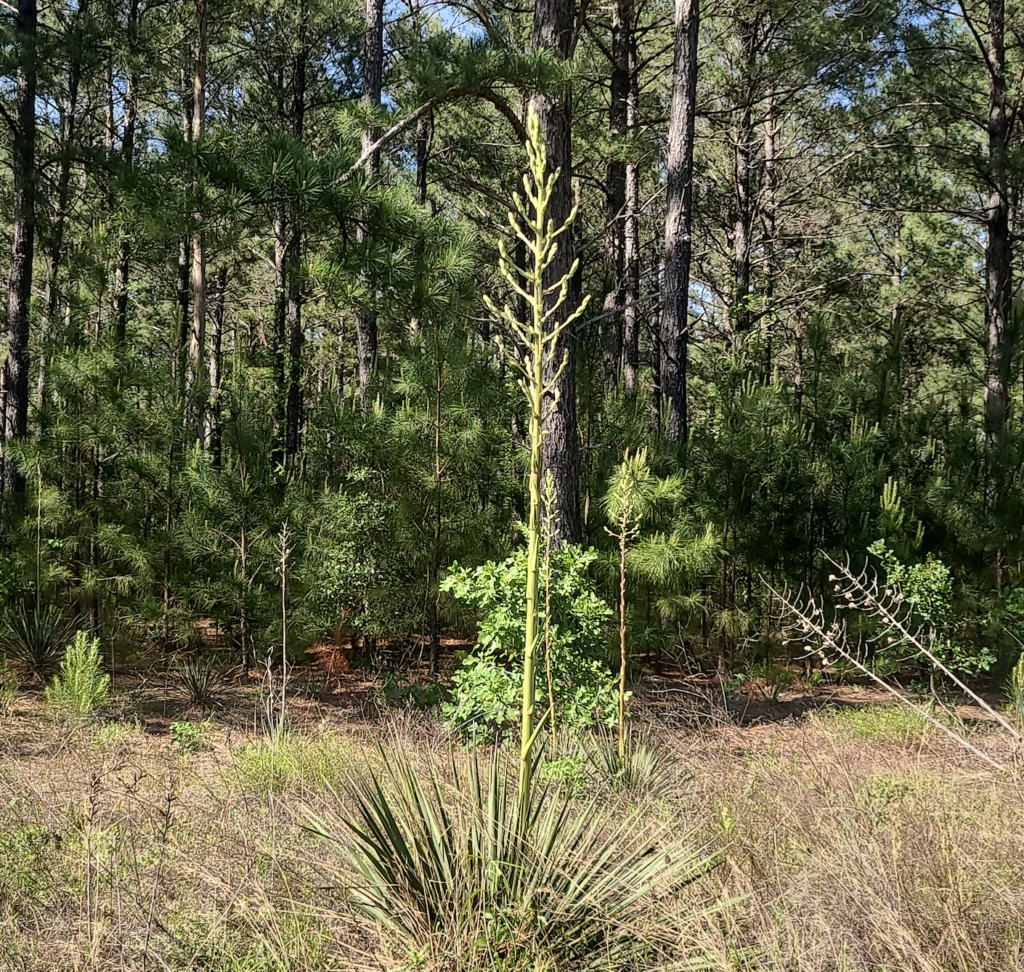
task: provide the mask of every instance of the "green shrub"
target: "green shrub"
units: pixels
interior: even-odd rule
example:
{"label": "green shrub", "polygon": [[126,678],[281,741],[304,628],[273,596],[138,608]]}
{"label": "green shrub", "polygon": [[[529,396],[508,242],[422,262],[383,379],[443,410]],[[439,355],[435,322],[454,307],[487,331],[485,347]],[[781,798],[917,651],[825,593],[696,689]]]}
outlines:
{"label": "green shrub", "polygon": [[198,723],[184,720],[174,722],[170,724],[171,744],[184,753],[194,753],[208,747],[206,739],[212,727],[212,721],[208,719]]}
{"label": "green shrub", "polygon": [[86,632],[80,630],[66,650],[59,672],[45,691],[46,702],[58,717],[76,720],[88,719],[96,709],[108,699],[110,691],[110,676],[103,671],[99,650],[99,639],[90,639]]}
{"label": "green shrub", "polygon": [[496,753],[488,773],[480,771],[475,750],[467,773],[445,779],[432,772],[423,782],[409,763],[391,758],[382,774],[356,777],[347,794],[356,810],[342,819],[310,818],[306,827],[326,840],[358,878],[345,877],[352,903],[367,919],[384,928],[419,961],[427,959],[451,969],[622,968],[649,967],[677,944],[646,923],[644,936],[637,936],[636,927],[658,896],[673,894],[702,875],[707,867],[664,830],[629,812],[613,817],[599,812],[575,813],[570,799],[557,788],[534,786],[525,808],[530,823],[521,826],[519,793]]}
{"label": "green shrub", "polygon": [[[521,713],[525,632],[523,619],[526,585],[527,557],[524,549],[501,563],[489,562],[475,569],[454,567],[441,586],[476,610],[479,624],[479,647],[463,658],[453,677],[453,699],[442,708],[448,722],[464,731],[480,728],[515,725]],[[578,728],[599,720],[613,725],[617,717],[617,681],[606,664],[607,646],[603,629],[613,612],[597,594],[587,571],[598,555],[593,551],[567,545],[551,552],[551,673],[559,724]],[[546,660],[538,657],[537,706],[540,714],[547,710]],[[543,601],[540,606],[540,631],[544,630]]]}

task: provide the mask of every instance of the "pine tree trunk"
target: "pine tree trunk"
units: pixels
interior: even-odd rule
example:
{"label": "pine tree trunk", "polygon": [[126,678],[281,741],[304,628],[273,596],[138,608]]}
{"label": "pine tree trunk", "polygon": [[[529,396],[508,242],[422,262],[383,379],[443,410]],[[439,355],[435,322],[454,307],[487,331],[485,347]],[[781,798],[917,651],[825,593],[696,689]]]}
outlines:
{"label": "pine tree trunk", "polygon": [[687,373],[689,280],[692,249],[692,171],[696,97],[699,0],[675,0],[675,32],[671,106],[668,132],[664,285],[660,340],[660,391],[669,406],[665,433],[674,443],[684,443],[688,435]]}
{"label": "pine tree trunk", "polygon": [[36,49],[38,18],[36,0],[19,0],[14,22],[14,36],[18,59],[15,133],[12,164],[13,194],[13,234],[9,280],[8,349],[4,372],[4,430],[3,487],[6,494],[16,496],[24,494],[25,480],[5,446],[12,441],[25,436],[27,429],[29,386],[29,317],[32,286],[36,187],[35,155],[36,133],[35,103],[36,97]]}
{"label": "pine tree trunk", "polygon": [[[546,380],[554,380],[554,370],[566,362],[557,382],[558,402],[548,402],[545,414],[542,456],[544,469],[552,474],[557,508],[553,529],[554,542],[577,543],[580,538],[578,419],[576,393],[576,341],[571,329],[566,329],[555,343]],[[559,170],[560,174],[553,191],[548,212],[553,225],[562,226],[572,210],[571,91],[566,88],[554,95],[537,95],[532,99],[544,133],[549,170]],[[575,24],[575,0],[535,0],[533,36],[534,45],[564,58],[570,58]],[[574,248],[571,233],[560,236],[557,255],[544,273],[544,286],[549,287],[569,274],[574,262]],[[576,304],[574,288],[570,287],[569,295],[555,316],[561,321],[571,314]],[[556,294],[547,298],[553,303]]]}
{"label": "pine tree trunk", "polygon": [[751,77],[753,66],[756,25],[743,20],[740,24],[741,57],[740,102],[735,112],[733,138],[734,170],[734,197],[735,217],[731,243],[733,258],[734,288],[731,325],[740,334],[750,331],[752,319],[750,303],[752,210],[751,201],[751,167],[753,135]]}
{"label": "pine tree trunk", "polygon": [[[288,354],[288,384],[286,408],[285,465],[290,471],[295,468],[300,453],[303,412],[302,355],[305,337],[302,320],[303,294],[302,267],[302,230],[296,214],[292,214],[286,258],[288,305],[287,310],[289,339]],[[306,13],[304,2],[300,8],[298,51],[293,63],[292,78],[292,135],[300,143],[304,137],[305,104],[308,55]]]}
{"label": "pine tree trunk", "polygon": [[[623,341],[623,384],[626,392],[631,394],[635,391],[639,368],[639,350],[640,252],[639,227],[639,174],[636,162],[631,160],[626,164],[625,179],[626,208],[625,212],[624,243],[625,299]],[[628,51],[629,91],[627,106],[627,130],[631,135],[636,131],[638,123],[639,79],[635,36],[630,22]]]}
{"label": "pine tree trunk", "polygon": [[603,310],[610,315],[602,324],[603,340],[603,377],[606,392],[612,393],[618,385],[623,355],[623,310],[625,287],[625,223],[627,207],[626,162],[621,156],[622,142],[628,127],[630,87],[630,43],[632,12],[630,0],[616,0],[612,7],[610,100],[609,113],[609,136],[615,156],[608,162],[606,172],[606,212],[604,254],[606,285],[607,290]]}
{"label": "pine tree trunk", "polygon": [[1008,152],[1011,126],[1006,101],[1005,64],[1005,0],[989,0],[987,65],[989,81],[988,128],[988,198],[986,204],[986,277],[985,310],[987,335],[984,383],[984,427],[988,466],[987,500],[990,507],[1000,503],[1004,486],[1005,464],[1004,450],[1012,354],[1007,341],[1007,322],[1012,294],[1011,245],[1009,222]]}
{"label": "pine tree trunk", "polygon": [[764,275],[762,319],[766,322],[762,357],[762,375],[765,382],[771,381],[773,363],[773,336],[771,323],[774,317],[774,307],[775,279],[777,271],[777,186],[776,157],[778,129],[775,112],[775,88],[769,88],[766,100],[766,114],[763,131],[764,175],[763,219],[764,227],[763,267]]}
{"label": "pine tree trunk", "polygon": [[[381,106],[383,71],[383,59],[384,9],[383,0],[365,0],[365,29],[363,49],[363,102],[371,110]],[[368,405],[373,374],[376,368],[378,345],[377,314],[372,310],[364,307],[356,315],[359,400],[361,408],[365,411]],[[363,131],[362,148],[364,152],[373,144],[377,136],[376,128],[372,126]],[[379,153],[374,153],[369,162],[371,171],[379,172],[380,160]],[[361,223],[357,229],[357,239],[360,244],[365,240],[365,228]]]}
{"label": "pine tree trunk", "polygon": [[[127,330],[131,246],[128,234],[122,229],[119,236],[115,281],[115,340],[118,345],[125,345]],[[134,165],[135,133],[138,109],[138,78],[134,68],[129,74],[126,82],[121,160],[123,166],[130,171]],[[128,20],[129,42],[134,43],[138,17],[138,0],[132,0]]]}
{"label": "pine tree trunk", "polygon": [[283,465],[285,453],[287,388],[286,355],[288,308],[287,273],[288,236],[289,229],[284,207],[280,205],[274,218],[274,296],[272,350],[275,394],[275,433],[271,463],[275,466]]}
{"label": "pine tree trunk", "polygon": [[[205,370],[207,314],[206,291],[206,261],[202,223],[203,214],[196,209],[193,214],[195,222],[192,243],[192,325],[189,342],[187,387],[189,424],[195,437],[202,441],[205,430]],[[195,47],[192,128],[191,132],[193,153],[197,153],[204,130],[206,91],[207,0],[195,0],[197,34]],[[198,194],[198,180],[193,174],[193,195]],[[194,157],[193,165],[198,166],[198,160]]]}
{"label": "pine tree trunk", "polygon": [[211,319],[209,358],[209,407],[207,411],[207,424],[206,439],[216,466],[220,466],[222,457],[221,414],[220,399],[223,376],[223,361],[222,357],[227,279],[227,266],[222,264],[218,274],[216,302]]}

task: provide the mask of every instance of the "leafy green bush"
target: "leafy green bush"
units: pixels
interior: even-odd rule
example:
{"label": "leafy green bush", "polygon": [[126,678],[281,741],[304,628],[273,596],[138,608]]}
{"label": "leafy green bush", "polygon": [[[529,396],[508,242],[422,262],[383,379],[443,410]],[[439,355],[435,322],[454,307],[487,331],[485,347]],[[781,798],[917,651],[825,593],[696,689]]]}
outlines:
{"label": "leafy green bush", "polygon": [[519,793],[496,752],[488,771],[481,772],[475,750],[466,773],[447,780],[432,772],[423,782],[409,762],[390,760],[382,774],[357,777],[347,793],[356,810],[340,819],[309,818],[307,828],[324,838],[358,879],[345,875],[353,905],[371,922],[383,927],[420,960],[429,959],[451,969],[623,968],[646,967],[675,945],[653,927],[637,937],[636,926],[658,896],[674,893],[703,874],[706,866],[664,830],[640,823],[636,814],[574,813],[571,800],[556,787],[533,787],[526,806],[529,826],[521,826]]}
{"label": "leafy green bush", "polygon": [[99,650],[99,639],[90,639],[86,632],[80,630],[66,650],[59,672],[45,691],[45,699],[55,714],[65,719],[83,720],[91,717],[95,709],[108,699],[110,691],[110,676],[103,671]]}
{"label": "leafy green bush", "polygon": [[[454,567],[441,586],[477,611],[479,626],[479,648],[463,657],[453,677],[453,699],[442,708],[448,722],[464,731],[472,728],[514,725],[520,714],[523,680],[521,659],[525,648],[524,612],[527,560],[525,549],[499,563],[489,562],[474,569]],[[607,646],[603,629],[613,612],[597,594],[587,571],[598,555],[593,551],[567,545],[551,551],[550,665],[553,693],[560,723],[579,728],[599,720],[613,725],[617,715],[616,679],[606,664]],[[538,712],[547,710],[546,660],[540,658],[537,685]],[[542,601],[540,630],[544,630]]]}
{"label": "leafy green bush", "polygon": [[393,673],[386,673],[382,679],[381,693],[386,704],[409,706],[421,711],[435,710],[448,700],[449,695],[444,685],[436,681],[406,680]]}
{"label": "leafy green bush", "polygon": [[[940,561],[929,557],[922,564],[904,564],[888,546],[884,540],[878,540],[867,549],[878,558],[886,574],[887,595],[894,596],[897,602],[911,605],[915,615],[931,629],[935,636],[935,642],[930,649],[955,673],[973,675],[988,671],[997,660],[997,656],[990,646],[975,638],[969,642],[962,637],[961,620],[953,608],[953,579],[950,569]],[[900,632],[893,630],[890,637],[890,653],[904,645],[904,640]]]}
{"label": "leafy green bush", "polygon": [[212,721],[208,719],[198,723],[184,720],[174,722],[170,724],[171,744],[184,753],[195,753],[207,747],[207,737],[212,727]]}

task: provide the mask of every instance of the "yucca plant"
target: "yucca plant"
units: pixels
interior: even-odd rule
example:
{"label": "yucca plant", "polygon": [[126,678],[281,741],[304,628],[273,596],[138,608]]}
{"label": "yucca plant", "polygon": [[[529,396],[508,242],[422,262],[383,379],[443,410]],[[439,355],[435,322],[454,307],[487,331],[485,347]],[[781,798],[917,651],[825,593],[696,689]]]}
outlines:
{"label": "yucca plant", "polygon": [[217,676],[212,661],[196,659],[183,662],[176,667],[176,674],[180,688],[181,696],[187,708],[215,707],[219,704],[219,688]]}
{"label": "yucca plant", "polygon": [[[640,826],[635,812],[608,818],[595,812],[579,813],[558,789],[535,784],[525,805],[528,820],[520,821],[523,805],[513,778],[496,752],[488,769],[481,770],[475,749],[467,771],[444,778],[436,771],[423,776],[407,761],[388,760],[382,773],[356,777],[348,794],[356,810],[343,820],[310,819],[306,827],[328,841],[358,878],[350,893],[351,902],[366,917],[420,954],[455,968],[534,968],[539,961],[561,968],[572,962],[590,968],[624,968],[634,961],[653,961],[653,954],[638,955],[641,946],[626,931],[659,896],[678,891],[705,873],[709,864],[664,832],[652,833],[649,823]],[[656,934],[645,934],[642,948],[651,954],[671,947]]]}
{"label": "yucca plant", "polygon": [[64,650],[76,631],[79,619],[69,617],[56,605],[35,606],[30,609],[22,603],[4,618],[0,632],[0,654],[39,680],[44,680],[54,672],[60,663]]}
{"label": "yucca plant", "polygon": [[594,733],[582,742],[582,749],[597,783],[609,786],[617,792],[658,797],[670,791],[679,780],[679,762],[677,756],[665,747],[627,727],[624,737],[598,726]]}
{"label": "yucca plant", "polygon": [[97,707],[108,699],[110,692],[110,676],[103,671],[99,648],[99,639],[90,639],[86,632],[78,631],[65,653],[59,672],[45,691],[46,702],[59,718],[78,721],[88,719]]}

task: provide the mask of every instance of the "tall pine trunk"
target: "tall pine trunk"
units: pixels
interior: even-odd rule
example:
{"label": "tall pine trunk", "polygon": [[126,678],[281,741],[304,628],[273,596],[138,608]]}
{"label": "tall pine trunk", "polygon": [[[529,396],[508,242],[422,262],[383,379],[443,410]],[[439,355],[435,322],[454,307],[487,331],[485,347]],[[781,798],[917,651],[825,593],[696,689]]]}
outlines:
{"label": "tall pine trunk", "polygon": [[606,212],[604,254],[607,292],[603,311],[610,316],[603,322],[603,374],[606,391],[613,392],[618,385],[623,354],[623,309],[625,289],[625,222],[627,207],[626,162],[622,155],[622,143],[628,127],[630,84],[630,41],[632,13],[630,0],[616,0],[612,8],[611,33],[611,58],[609,132],[613,155],[606,168]]}
{"label": "tall pine trunk", "polygon": [[[365,0],[365,29],[363,49],[363,103],[371,110],[379,108],[381,104],[383,76],[383,59],[384,9],[383,0]],[[363,308],[356,315],[359,400],[363,411],[367,408],[370,388],[377,361],[378,343],[377,314],[369,308]],[[367,126],[362,137],[362,151],[366,151],[376,141],[377,132],[375,126]],[[369,162],[370,171],[379,172],[380,162],[379,153],[374,153]],[[361,221],[357,231],[357,239],[361,244],[365,239],[365,228]]]}
{"label": "tall pine trunk", "polygon": [[35,161],[36,129],[35,107],[36,91],[36,50],[38,15],[36,0],[19,0],[13,29],[18,61],[15,129],[12,165],[13,195],[13,233],[9,281],[8,350],[4,372],[4,427],[3,488],[8,495],[19,496],[25,492],[25,479],[16,466],[6,446],[12,441],[24,437],[27,431],[29,384],[29,320],[33,273],[33,254],[35,227],[36,174]]}
{"label": "tall pine trunk", "polygon": [[669,405],[665,432],[674,443],[684,443],[688,435],[687,377],[689,280],[692,249],[692,174],[696,97],[699,0],[676,0],[672,94],[668,136],[663,306],[660,331],[660,392]]}
{"label": "tall pine trunk", "polygon": [[[575,338],[571,327],[561,331],[549,360],[545,382],[553,381],[558,368],[566,362],[556,382],[557,400],[546,403],[542,452],[542,467],[552,475],[557,507],[553,529],[554,542],[576,543],[580,540],[579,455],[576,386],[576,355]],[[567,223],[573,207],[572,180],[571,91],[566,87],[555,94],[534,96],[533,104],[541,123],[546,148],[549,171],[559,170],[549,206],[549,216],[554,227]],[[571,55],[575,22],[575,0],[535,0],[533,35],[533,44],[567,60]],[[559,239],[557,254],[544,273],[544,287],[551,287],[569,275],[575,262],[572,234],[566,231]],[[576,307],[575,287],[570,287],[567,299],[557,310],[548,326],[553,329],[566,320]],[[554,305],[557,292],[546,297],[549,306]]]}
{"label": "tall pine trunk", "polygon": [[[203,214],[197,209],[193,211],[194,223],[192,243],[192,325],[189,341],[187,383],[189,425],[196,438],[202,441],[205,430],[205,391],[206,373],[205,369],[207,313],[206,292],[206,260],[202,222]],[[207,0],[195,0],[196,20],[196,38],[193,68],[194,72],[192,128],[193,174],[192,189],[194,198],[198,193],[198,158],[199,144],[204,132],[206,89]]]}
{"label": "tall pine trunk", "polygon": [[[623,330],[623,384],[627,393],[634,393],[639,369],[639,350],[640,252],[639,225],[639,173],[636,161],[631,158],[626,164],[625,179],[624,260],[625,284],[625,300]],[[629,24],[628,55],[629,89],[627,104],[627,131],[632,135],[638,127],[639,78],[635,36],[631,20]]]}
{"label": "tall pine trunk", "polygon": [[[1011,130],[1010,115],[1006,102],[1005,57],[1005,0],[989,0],[986,58],[989,82],[988,115],[988,164],[987,181],[989,192],[986,204],[986,275],[985,310],[987,335],[984,380],[984,426],[988,468],[986,499],[990,508],[1000,506],[1005,488],[1005,448],[1012,352],[1008,344],[1007,326],[1012,297],[1011,240],[1009,225],[1009,203],[1008,154]],[[1002,553],[996,552],[996,586],[1002,586]]]}
{"label": "tall pine trunk", "polygon": [[[300,451],[303,413],[302,362],[305,336],[302,319],[303,300],[302,259],[302,230],[297,212],[293,212],[290,222],[286,257],[288,341],[288,379],[286,403],[285,467],[291,471],[296,465]],[[293,62],[292,77],[292,135],[300,144],[304,135],[308,49],[305,3],[300,5],[298,49]]]}

